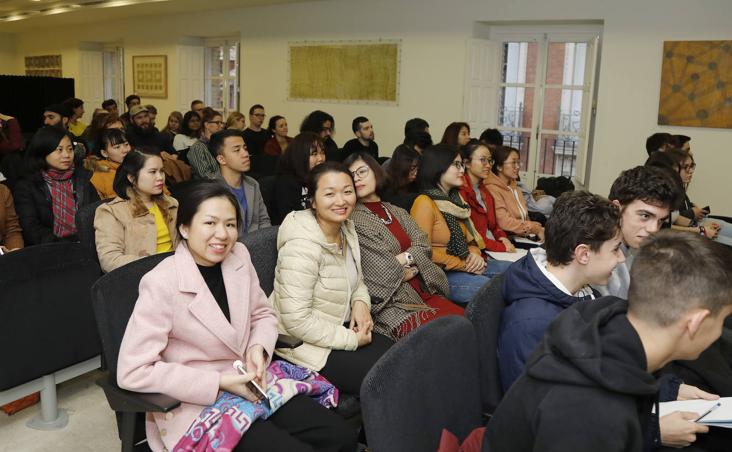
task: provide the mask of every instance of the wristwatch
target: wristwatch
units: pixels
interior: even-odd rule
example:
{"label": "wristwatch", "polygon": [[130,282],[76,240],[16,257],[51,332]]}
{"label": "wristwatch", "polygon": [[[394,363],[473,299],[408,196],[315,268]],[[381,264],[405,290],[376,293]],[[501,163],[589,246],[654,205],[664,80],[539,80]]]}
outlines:
{"label": "wristwatch", "polygon": [[413,257],[410,252],[405,252],[404,254],[406,261],[406,266],[408,267],[414,265],[414,261],[415,262]]}

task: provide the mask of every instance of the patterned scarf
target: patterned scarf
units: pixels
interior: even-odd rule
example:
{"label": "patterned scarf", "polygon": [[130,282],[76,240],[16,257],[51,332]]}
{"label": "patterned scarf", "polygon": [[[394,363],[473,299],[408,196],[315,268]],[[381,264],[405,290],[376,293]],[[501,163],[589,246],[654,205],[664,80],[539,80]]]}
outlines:
{"label": "patterned scarf", "polygon": [[316,372],[284,361],[273,361],[268,368],[266,374],[267,387],[266,392],[270,399],[271,409],[264,404],[252,402],[227,392],[223,392],[213,405],[206,407],[193,422],[186,433],[173,448],[173,452],[202,451],[232,451],[254,421],[259,418],[266,419],[293,397],[299,394],[304,394],[312,397],[319,403],[327,408],[336,407],[338,402],[338,390],[323,377]]}
{"label": "patterned scarf", "polygon": [[483,241],[477,233],[470,219],[470,207],[460,198],[458,189],[451,189],[447,195],[442,190],[435,188],[431,188],[423,191],[423,193],[431,198],[435,203],[445,219],[450,233],[450,237],[447,246],[447,254],[456,256],[464,259],[469,255],[468,241],[460,226],[460,221],[467,227],[468,231],[481,249],[485,248]]}
{"label": "patterned scarf", "polygon": [[42,172],[42,177],[49,188],[52,202],[52,210],[54,218],[53,231],[54,236],[61,238],[71,236],[77,232],[75,221],[75,216],[77,208],[74,196],[72,177],[74,173],[73,165],[69,170],[63,171],[59,171],[51,169]]}

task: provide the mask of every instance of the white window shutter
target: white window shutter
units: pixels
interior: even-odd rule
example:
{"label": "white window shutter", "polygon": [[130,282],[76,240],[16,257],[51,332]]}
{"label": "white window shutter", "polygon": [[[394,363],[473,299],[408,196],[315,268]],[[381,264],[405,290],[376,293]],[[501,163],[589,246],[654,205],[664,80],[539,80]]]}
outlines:
{"label": "white window shutter", "polygon": [[195,99],[203,99],[204,95],[204,50],[203,46],[182,46],[177,46],[178,68],[178,95],[177,104],[180,111],[184,114],[189,111],[191,102]]}
{"label": "white window shutter", "polygon": [[463,118],[471,127],[471,133],[475,138],[485,129],[489,127],[495,127],[497,122],[498,90],[498,82],[500,58],[500,42],[483,39],[469,39],[467,43],[464,99]]}
{"label": "white window shutter", "polygon": [[85,114],[81,121],[90,124],[95,109],[100,108],[103,101],[103,89],[104,85],[103,76],[103,55],[102,51],[90,50],[80,50],[79,55],[79,70],[78,91],[75,96],[85,102]]}

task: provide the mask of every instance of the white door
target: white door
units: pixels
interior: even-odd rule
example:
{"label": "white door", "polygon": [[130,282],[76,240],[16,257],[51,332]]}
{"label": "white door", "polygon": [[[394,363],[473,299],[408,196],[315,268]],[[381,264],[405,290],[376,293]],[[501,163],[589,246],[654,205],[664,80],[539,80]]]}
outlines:
{"label": "white door", "polygon": [[184,114],[190,110],[190,105],[193,100],[200,99],[202,100],[204,96],[204,50],[203,46],[177,46],[178,68],[178,96],[177,103],[179,111]]}
{"label": "white door", "polygon": [[477,136],[485,129],[496,125],[496,112],[498,73],[495,69],[500,62],[500,43],[484,39],[469,39],[467,45],[466,77],[464,99],[464,111],[463,120],[470,125],[473,136]]}

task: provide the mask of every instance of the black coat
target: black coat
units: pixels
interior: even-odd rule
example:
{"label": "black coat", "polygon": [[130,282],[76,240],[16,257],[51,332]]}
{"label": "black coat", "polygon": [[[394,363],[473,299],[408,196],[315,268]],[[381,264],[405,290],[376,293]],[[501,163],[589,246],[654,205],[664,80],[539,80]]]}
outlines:
{"label": "black coat", "polygon": [[271,219],[272,225],[279,225],[290,212],[304,209],[302,191],[302,185],[291,175],[277,175],[275,179],[274,192],[274,209],[272,209],[274,214]]}
{"label": "black coat", "polygon": [[[59,241],[74,241],[78,239],[76,235],[64,238],[56,237],[53,233],[54,220],[50,190],[39,172],[38,172],[18,182],[13,193],[16,209],[21,225],[26,246]],[[90,181],[92,173],[84,169],[77,168],[72,177],[73,187],[77,210],[84,206],[99,201],[98,193]]]}

